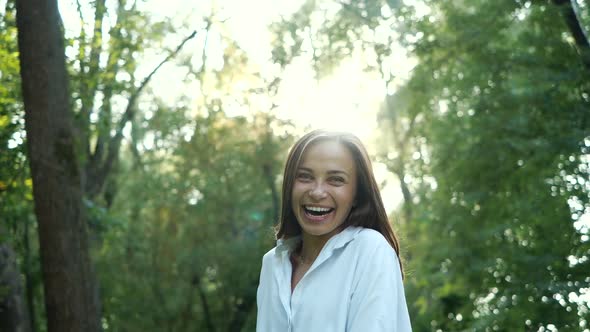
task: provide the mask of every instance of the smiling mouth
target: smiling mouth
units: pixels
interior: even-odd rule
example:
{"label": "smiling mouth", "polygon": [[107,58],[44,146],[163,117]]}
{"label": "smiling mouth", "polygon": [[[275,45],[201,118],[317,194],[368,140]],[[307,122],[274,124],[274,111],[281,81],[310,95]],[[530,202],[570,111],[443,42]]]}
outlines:
{"label": "smiling mouth", "polygon": [[303,208],[306,213],[307,214],[314,217],[319,217],[327,215],[334,211],[334,208],[319,207],[309,206],[304,205]]}

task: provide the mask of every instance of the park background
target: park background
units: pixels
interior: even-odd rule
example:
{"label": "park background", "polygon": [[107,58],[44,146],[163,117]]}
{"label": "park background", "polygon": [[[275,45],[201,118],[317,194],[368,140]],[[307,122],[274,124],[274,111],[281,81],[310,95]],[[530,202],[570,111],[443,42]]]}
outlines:
{"label": "park background", "polygon": [[[17,11],[36,10],[53,1],[2,0],[0,8],[0,331],[21,331],[97,331],[254,331],[256,314],[255,296],[262,254],[274,246],[273,228],[278,218],[283,163],[291,143],[305,132],[316,127],[355,132],[368,145],[394,229],[401,237],[406,294],[414,331],[590,331],[590,3],[586,0],[422,0],[191,1],[171,0],[61,0],[53,34],[24,19],[17,28]],[[24,109],[47,97],[35,85],[33,65],[48,66],[47,73],[59,72],[61,67],[29,60],[39,55],[33,39],[17,39],[24,34],[52,37],[44,41],[65,58],[66,79],[52,83],[52,91],[67,93],[64,104]],[[57,125],[59,144],[49,139]],[[65,218],[55,218],[59,209],[66,211]]]}

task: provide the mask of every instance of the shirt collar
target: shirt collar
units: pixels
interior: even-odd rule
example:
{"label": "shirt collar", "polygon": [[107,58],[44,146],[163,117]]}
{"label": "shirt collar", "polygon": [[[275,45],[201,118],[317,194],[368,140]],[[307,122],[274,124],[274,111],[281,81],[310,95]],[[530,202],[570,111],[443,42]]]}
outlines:
{"label": "shirt collar", "polygon": [[[362,227],[350,226],[343,230],[339,233],[330,238],[325,245],[324,251],[332,251],[339,248],[343,247],[355,238],[362,229]],[[290,252],[295,249],[297,245],[301,240],[301,235],[288,238],[282,238],[277,240],[276,247],[276,253]]]}
{"label": "shirt collar", "polygon": [[362,229],[362,227],[350,226],[339,233],[333,236],[326,244],[327,249],[333,250],[338,249],[343,247],[354,239]]}

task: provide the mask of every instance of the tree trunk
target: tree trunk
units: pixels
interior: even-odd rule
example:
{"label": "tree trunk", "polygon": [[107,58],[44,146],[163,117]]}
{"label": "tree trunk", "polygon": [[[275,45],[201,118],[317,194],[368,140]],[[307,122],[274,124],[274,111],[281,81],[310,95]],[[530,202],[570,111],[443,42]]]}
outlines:
{"label": "tree trunk", "polygon": [[70,106],[65,60],[63,35],[56,0],[18,0],[17,5],[17,22],[23,98],[25,109],[25,124],[36,214],[38,223],[41,259],[48,327],[48,332],[90,332],[99,331],[99,318],[94,290],[94,279],[88,249],[86,226],[83,212],[81,179],[72,126],[73,116]]}

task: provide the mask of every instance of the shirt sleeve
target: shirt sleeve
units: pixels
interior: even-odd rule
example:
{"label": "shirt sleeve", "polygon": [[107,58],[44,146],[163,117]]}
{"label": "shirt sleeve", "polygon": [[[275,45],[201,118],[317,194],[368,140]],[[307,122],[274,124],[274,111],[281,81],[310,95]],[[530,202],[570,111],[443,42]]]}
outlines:
{"label": "shirt sleeve", "polygon": [[355,284],[351,298],[347,322],[347,332],[410,332],[411,328],[403,286],[401,272],[397,255],[391,246],[384,239],[359,256],[359,261],[355,277]]}

